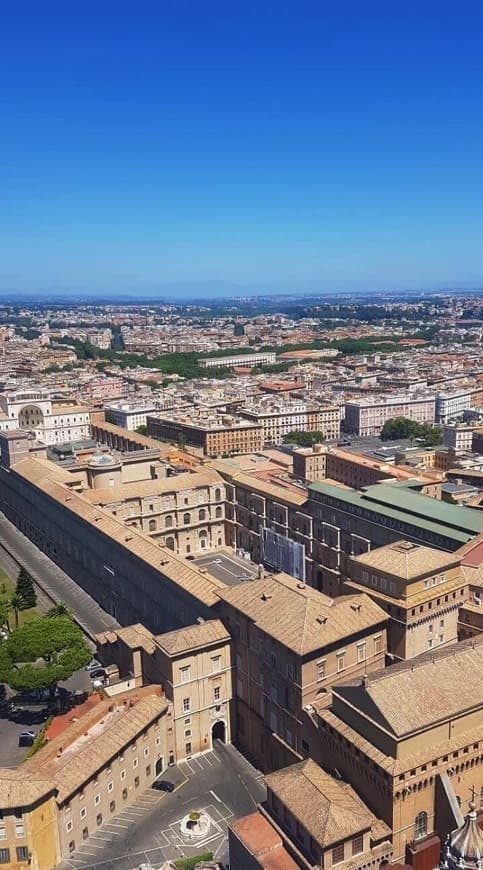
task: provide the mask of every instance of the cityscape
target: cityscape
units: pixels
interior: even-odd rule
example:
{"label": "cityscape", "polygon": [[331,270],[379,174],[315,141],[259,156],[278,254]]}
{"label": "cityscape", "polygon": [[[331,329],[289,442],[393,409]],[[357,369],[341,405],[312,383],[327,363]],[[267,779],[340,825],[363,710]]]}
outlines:
{"label": "cityscape", "polygon": [[483,4],[244,0],[73,3],[3,3],[0,37],[0,870],[483,870]]}
{"label": "cityscape", "polygon": [[0,307],[0,547],[2,632],[0,670],[4,684],[0,772],[2,863],[47,868],[281,868],[414,866],[470,867],[483,836],[483,682],[483,296],[446,294],[372,300],[281,299],[118,305],[8,303]]}

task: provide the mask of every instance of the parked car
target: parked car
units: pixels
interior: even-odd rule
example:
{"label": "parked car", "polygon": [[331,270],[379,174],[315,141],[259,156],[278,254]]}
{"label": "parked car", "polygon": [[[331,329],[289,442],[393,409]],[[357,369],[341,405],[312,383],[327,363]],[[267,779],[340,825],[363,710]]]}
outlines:
{"label": "parked car", "polygon": [[19,747],[28,746],[28,747],[32,746],[36,736],[36,733],[31,730],[27,729],[23,730],[19,733],[18,743]]}
{"label": "parked car", "polygon": [[94,657],[85,667],[85,671],[90,671],[101,668],[102,666],[100,662],[96,659]]}
{"label": "parked car", "polygon": [[152,784],[152,788],[162,791],[169,792],[173,792],[175,787],[174,784],[166,780],[155,780]]}
{"label": "parked car", "polygon": [[102,679],[106,678],[107,674],[105,669],[101,667],[97,667],[97,668],[91,670],[89,675],[90,675],[91,680],[95,680]]}

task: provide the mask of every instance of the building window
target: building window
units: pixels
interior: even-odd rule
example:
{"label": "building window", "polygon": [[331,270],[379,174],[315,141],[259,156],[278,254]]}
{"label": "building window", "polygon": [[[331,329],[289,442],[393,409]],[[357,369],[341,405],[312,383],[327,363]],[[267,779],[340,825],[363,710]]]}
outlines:
{"label": "building window", "polygon": [[363,837],[364,836],[360,835],[352,839],[352,855],[354,856],[363,852]]}
{"label": "building window", "polygon": [[149,531],[151,532],[156,531],[156,520],[152,519],[150,520],[149,521]]}
{"label": "building window", "polygon": [[145,758],[149,756],[149,747],[145,747],[144,750],[144,756]]}
{"label": "building window", "polygon": [[332,849],[332,864],[335,865],[344,861],[344,843],[339,844]]}
{"label": "building window", "polygon": [[10,863],[10,850],[7,848],[2,848],[4,849],[0,849],[0,863]]}
{"label": "building window", "polygon": [[112,792],[113,790],[113,781],[109,781],[107,787],[108,792]]}
{"label": "building window", "polygon": [[87,811],[85,807],[83,807],[80,812],[80,816],[81,820],[85,818],[87,814]]}
{"label": "building window", "polygon": [[109,810],[110,808],[110,813],[114,813],[116,808],[116,805],[114,800],[110,802]]}
{"label": "building window", "polygon": [[191,742],[187,742],[185,745],[185,753],[187,756],[191,755],[192,750],[192,746]]}
{"label": "building window", "polygon": [[212,668],[213,671],[219,671],[221,668],[221,656],[219,655],[211,658]]}
{"label": "building window", "polygon": [[185,683],[189,681],[190,677],[190,666],[188,666],[180,668],[180,671],[181,683]]}
{"label": "building window", "polygon": [[366,645],[365,643],[361,643],[357,645],[357,660],[359,663],[365,661],[366,657]]}
{"label": "building window", "polygon": [[120,778],[121,780],[125,780],[126,776],[126,771],[124,768],[120,773]]}
{"label": "building window", "polygon": [[341,653],[337,655],[337,671],[340,672],[344,670],[345,666],[345,654]]}
{"label": "building window", "polygon": [[321,681],[325,679],[326,673],[326,661],[324,660],[320,660],[316,662],[317,668],[317,681]]}
{"label": "building window", "polygon": [[184,733],[184,737],[187,738],[191,737],[191,729],[185,729]]}
{"label": "building window", "polygon": [[124,788],[122,792],[122,796],[123,800],[126,800],[128,795],[128,792],[126,788]]}
{"label": "building window", "polygon": [[146,777],[150,777],[151,773],[151,766],[149,765],[147,765],[145,769],[146,775]]}
{"label": "building window", "polygon": [[100,804],[100,799],[101,801],[100,794],[96,794],[94,798],[94,805],[97,806]]}
{"label": "building window", "polygon": [[191,699],[189,698],[184,698],[183,701],[183,712],[186,713],[190,712],[191,706]]}
{"label": "building window", "polygon": [[167,515],[165,519],[165,527],[168,528],[172,526],[173,524],[173,519],[171,515]]}
{"label": "building window", "polygon": [[71,832],[73,827],[73,823],[72,820],[69,820],[66,824],[66,830],[67,832]]}
{"label": "building window", "polygon": [[183,517],[183,522],[185,525],[189,525],[190,523],[190,515],[189,513],[185,513]]}
{"label": "building window", "polygon": [[428,817],[426,812],[422,811],[416,816],[414,826],[414,839],[420,839],[427,835],[427,825]]}
{"label": "building window", "polygon": [[214,701],[216,701],[220,700],[221,694],[221,687],[219,686],[215,687],[214,688],[213,693]]}
{"label": "building window", "polygon": [[138,788],[140,783],[139,777],[137,775],[134,780],[134,784],[135,788]]}
{"label": "building window", "polygon": [[16,838],[23,838],[25,834],[24,826],[23,821],[16,821],[15,826],[15,834]]}
{"label": "building window", "polygon": [[17,861],[28,861],[29,859],[29,854],[28,847],[26,846],[18,846],[20,847],[16,847],[16,851]]}
{"label": "building window", "polygon": [[380,635],[374,638],[374,653],[377,654],[382,652],[383,646],[383,642],[382,635]]}
{"label": "building window", "polygon": [[98,813],[96,817],[96,822],[97,826],[101,826],[103,820],[102,813]]}
{"label": "building window", "polygon": [[69,852],[71,853],[75,851],[75,843],[74,841],[70,841],[69,844]]}

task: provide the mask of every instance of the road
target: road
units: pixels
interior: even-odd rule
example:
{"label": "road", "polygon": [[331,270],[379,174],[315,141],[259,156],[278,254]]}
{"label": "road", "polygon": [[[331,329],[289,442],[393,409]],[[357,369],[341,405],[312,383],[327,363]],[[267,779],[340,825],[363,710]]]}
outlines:
{"label": "road", "polygon": [[41,591],[53,602],[63,601],[71,611],[75,620],[87,635],[93,640],[94,635],[113,627],[119,627],[117,621],[107,613],[70,577],[15,527],[4,515],[0,513],[0,541],[1,561],[6,567],[15,563],[25,566]]}
{"label": "road", "polygon": [[[226,833],[230,822],[253,811],[265,797],[265,787],[260,773],[253,768],[233,746],[217,743],[214,750],[170,768],[162,774],[162,779],[168,779],[177,786],[173,793],[162,793],[150,788],[132,805],[128,807],[100,829],[68,859],[59,866],[59,870],[132,870],[144,863],[157,868],[166,861],[212,851],[217,859],[226,864],[228,860]],[[184,816],[195,810],[203,810],[210,817],[210,829],[205,839],[191,846],[180,834],[179,823]]]}

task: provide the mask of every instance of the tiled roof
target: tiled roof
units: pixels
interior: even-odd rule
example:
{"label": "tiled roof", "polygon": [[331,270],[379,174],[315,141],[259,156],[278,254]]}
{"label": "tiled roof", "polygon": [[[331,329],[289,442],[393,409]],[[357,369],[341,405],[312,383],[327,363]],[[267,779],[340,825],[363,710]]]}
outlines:
{"label": "tiled roof", "polygon": [[399,738],[430,727],[471,710],[483,710],[483,639],[474,638],[436,651],[428,652],[415,659],[399,663],[389,668],[371,673],[367,678],[333,688],[333,709],[341,716],[344,702],[354,707],[380,727]]}
{"label": "tiled roof", "polygon": [[58,793],[58,801],[62,802],[113,758],[141,732],[168,709],[168,703],[154,686],[149,690],[139,690],[105,701],[93,708],[25,762],[19,770],[23,776],[35,781],[41,780],[55,783]]}
{"label": "tiled roof", "polygon": [[433,548],[405,541],[400,541],[382,546],[354,558],[354,562],[405,580],[409,580],[444,570],[459,563],[459,557],[455,554],[448,554]]}
{"label": "tiled roof", "polygon": [[365,594],[345,596],[332,599],[286,574],[279,574],[273,577],[262,579],[225,589],[220,592],[220,597],[255,623],[260,630],[271,636],[281,644],[301,655],[309,653],[341,641],[352,635],[386,622],[388,616]]}
{"label": "tiled roof", "polygon": [[138,623],[126,627],[101,633],[96,636],[97,642],[101,644],[108,642],[113,644],[119,637],[126,646],[132,649],[144,649],[147,653],[152,654],[155,649],[155,645],[153,635],[144,625]]}
{"label": "tiled roof", "polygon": [[156,636],[155,641],[158,646],[170,655],[180,654],[180,653],[223,641],[227,642],[231,639],[229,634],[220,620],[215,619],[213,620],[208,620],[200,624],[193,625]]}
{"label": "tiled roof", "polygon": [[37,780],[25,775],[20,767],[18,770],[0,769],[0,810],[14,809],[22,807],[27,808],[46,797],[51,793],[55,793],[56,787],[53,781],[45,780]]}
{"label": "tiled roof", "polygon": [[371,827],[377,821],[349,784],[341,782],[327,773],[312,760],[308,759],[265,776],[266,784],[308,832],[311,837],[323,848],[347,839]]}
{"label": "tiled roof", "polygon": [[110,504],[136,498],[140,498],[210,486],[224,486],[224,481],[218,473],[213,470],[208,469],[203,471],[182,473],[176,476],[122,484],[118,486],[92,490],[84,492],[83,496],[92,504]]}
{"label": "tiled roof", "polygon": [[53,479],[53,463],[27,459],[16,464],[11,471],[25,478],[45,493],[49,498],[60,503],[64,510],[70,511],[97,529],[99,533],[105,535],[157,570],[163,576],[208,606],[213,606],[219,599],[218,592],[225,588],[223,583],[207,572],[203,573],[195,566],[166,548],[162,548],[146,534],[132,527],[128,528],[122,520],[115,517],[106,509],[100,506],[91,505],[83,496]]}

